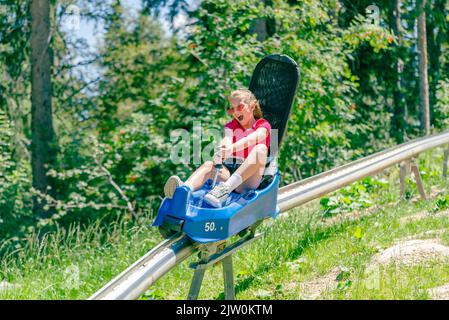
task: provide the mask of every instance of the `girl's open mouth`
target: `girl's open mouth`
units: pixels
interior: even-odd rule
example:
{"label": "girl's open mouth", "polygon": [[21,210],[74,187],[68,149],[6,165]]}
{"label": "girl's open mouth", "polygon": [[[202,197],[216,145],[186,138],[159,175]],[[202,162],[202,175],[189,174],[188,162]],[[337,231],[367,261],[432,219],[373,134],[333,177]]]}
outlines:
{"label": "girl's open mouth", "polygon": [[240,123],[243,119],[245,117],[242,115],[241,115],[237,117],[237,119]]}

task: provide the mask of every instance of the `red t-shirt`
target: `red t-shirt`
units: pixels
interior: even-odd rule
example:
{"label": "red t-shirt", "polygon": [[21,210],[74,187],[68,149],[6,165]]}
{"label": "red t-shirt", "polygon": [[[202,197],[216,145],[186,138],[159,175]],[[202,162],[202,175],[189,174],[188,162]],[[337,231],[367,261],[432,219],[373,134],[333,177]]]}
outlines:
{"label": "red t-shirt", "polygon": [[232,129],[233,133],[233,138],[232,142],[234,143],[254,132],[259,128],[262,127],[267,129],[268,133],[267,137],[262,141],[248,147],[242,150],[233,153],[233,157],[240,157],[246,159],[253,148],[257,144],[261,143],[265,144],[269,149],[270,145],[270,140],[271,126],[267,120],[261,118],[256,121],[251,128],[245,130],[236,119],[234,119],[226,124],[225,127],[226,128]]}

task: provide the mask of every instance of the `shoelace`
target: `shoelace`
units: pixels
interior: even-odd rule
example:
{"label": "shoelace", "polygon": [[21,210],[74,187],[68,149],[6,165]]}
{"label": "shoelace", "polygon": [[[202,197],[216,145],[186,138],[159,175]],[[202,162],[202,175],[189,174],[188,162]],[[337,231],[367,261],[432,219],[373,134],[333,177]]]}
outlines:
{"label": "shoelace", "polygon": [[216,186],[210,193],[212,193],[210,194],[218,198],[219,197],[220,197],[224,194],[228,193],[228,189],[224,184]]}

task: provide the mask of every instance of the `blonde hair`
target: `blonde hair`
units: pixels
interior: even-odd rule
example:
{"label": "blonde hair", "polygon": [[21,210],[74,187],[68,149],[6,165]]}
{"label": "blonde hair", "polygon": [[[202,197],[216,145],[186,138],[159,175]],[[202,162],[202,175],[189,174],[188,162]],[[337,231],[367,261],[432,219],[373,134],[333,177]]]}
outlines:
{"label": "blonde hair", "polygon": [[245,102],[243,103],[253,104],[254,106],[253,114],[255,119],[258,119],[263,118],[263,114],[259,102],[253,93],[249,90],[245,88],[240,88],[238,89],[233,91],[229,96],[229,100],[234,99],[239,100]]}

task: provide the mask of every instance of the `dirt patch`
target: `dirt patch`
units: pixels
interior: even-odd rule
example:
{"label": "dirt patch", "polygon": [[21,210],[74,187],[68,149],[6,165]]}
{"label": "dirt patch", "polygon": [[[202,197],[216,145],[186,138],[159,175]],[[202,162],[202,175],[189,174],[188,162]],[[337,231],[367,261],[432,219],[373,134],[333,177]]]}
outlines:
{"label": "dirt patch", "polygon": [[[367,273],[371,270],[375,270],[378,265],[394,262],[399,264],[412,265],[424,263],[428,261],[439,259],[449,259],[449,247],[440,244],[437,239],[429,239],[427,240],[414,240],[402,241],[389,248],[382,251],[375,255],[367,269]],[[287,290],[295,290],[299,284],[300,292],[300,298],[305,299],[312,300],[320,298],[323,294],[336,288],[338,284],[337,277],[343,271],[338,266],[322,276],[302,283],[290,282],[286,287]],[[435,291],[439,294],[443,291],[443,289]],[[449,284],[448,286],[448,295],[449,293]]]}
{"label": "dirt patch", "polygon": [[430,216],[430,213],[426,210],[424,210],[409,216],[405,216],[399,219],[400,224],[404,224],[408,222],[411,222],[421,220],[426,218]]}
{"label": "dirt patch", "polygon": [[422,220],[429,217],[439,218],[440,217],[449,217],[449,210],[445,210],[440,212],[434,213],[430,213],[427,211],[422,211],[412,215],[403,217],[398,221],[402,224],[409,222],[417,221]]}
{"label": "dirt patch", "polygon": [[311,300],[317,299],[324,293],[331,290],[335,289],[338,283],[336,279],[341,272],[340,268],[338,267],[333,269],[329,272],[323,276],[309,281],[304,282],[299,284],[300,288],[300,294],[302,299]]}
{"label": "dirt patch", "polygon": [[444,229],[440,229],[430,230],[417,234],[405,237],[400,239],[396,239],[397,242],[401,241],[414,240],[419,239],[434,238],[439,239],[442,234],[449,231],[449,229],[443,228]]}
{"label": "dirt patch", "polygon": [[428,289],[427,291],[432,300],[449,300],[449,284],[445,284],[445,285],[439,287]]}
{"label": "dirt patch", "polygon": [[[429,231],[403,239],[395,245],[376,254],[368,267],[367,272],[377,264],[385,264],[393,261],[405,264],[417,264],[434,259],[449,258],[449,247],[440,244],[437,239],[422,240],[414,239],[417,238],[439,235],[447,231],[447,229],[440,229]],[[312,300],[320,298],[323,294],[336,288],[338,284],[337,276],[341,273],[341,269],[338,266],[324,275],[301,283],[293,281],[286,284],[285,291],[295,291],[299,286],[300,292],[300,298],[305,299]],[[375,205],[364,210],[351,212],[335,216],[335,217],[320,219],[324,225],[330,225],[341,222],[356,220],[366,216],[369,216],[378,212],[387,210],[398,205],[401,201],[396,202],[381,206]],[[403,217],[401,222],[408,221],[423,219],[431,215],[426,211],[423,211],[411,216]],[[442,191],[439,189],[433,187],[428,198],[435,198]],[[433,216],[449,216],[449,210],[432,215]],[[417,200],[422,200],[418,197]]]}
{"label": "dirt patch", "polygon": [[391,262],[395,262],[401,264],[412,265],[424,263],[427,261],[436,259],[449,258],[449,247],[440,244],[437,239],[428,239],[426,240],[409,240],[400,242],[391,247],[376,254],[373,258],[372,263],[373,265],[380,264],[387,264]]}
{"label": "dirt patch", "polygon": [[12,284],[5,281],[0,281],[0,292],[8,291],[9,290],[13,290],[19,288],[19,285],[15,284]]}
{"label": "dirt patch", "polygon": [[431,186],[431,189],[429,194],[429,198],[435,198],[441,194],[445,192],[445,189],[440,188],[436,186]]}
{"label": "dirt patch", "polygon": [[[440,188],[437,186],[431,186],[430,191],[427,193],[426,191],[426,198],[427,200],[436,198],[437,197],[441,194],[445,192],[445,190]],[[413,204],[414,203],[421,201],[422,199],[420,194],[417,194],[411,198],[410,200]]]}

